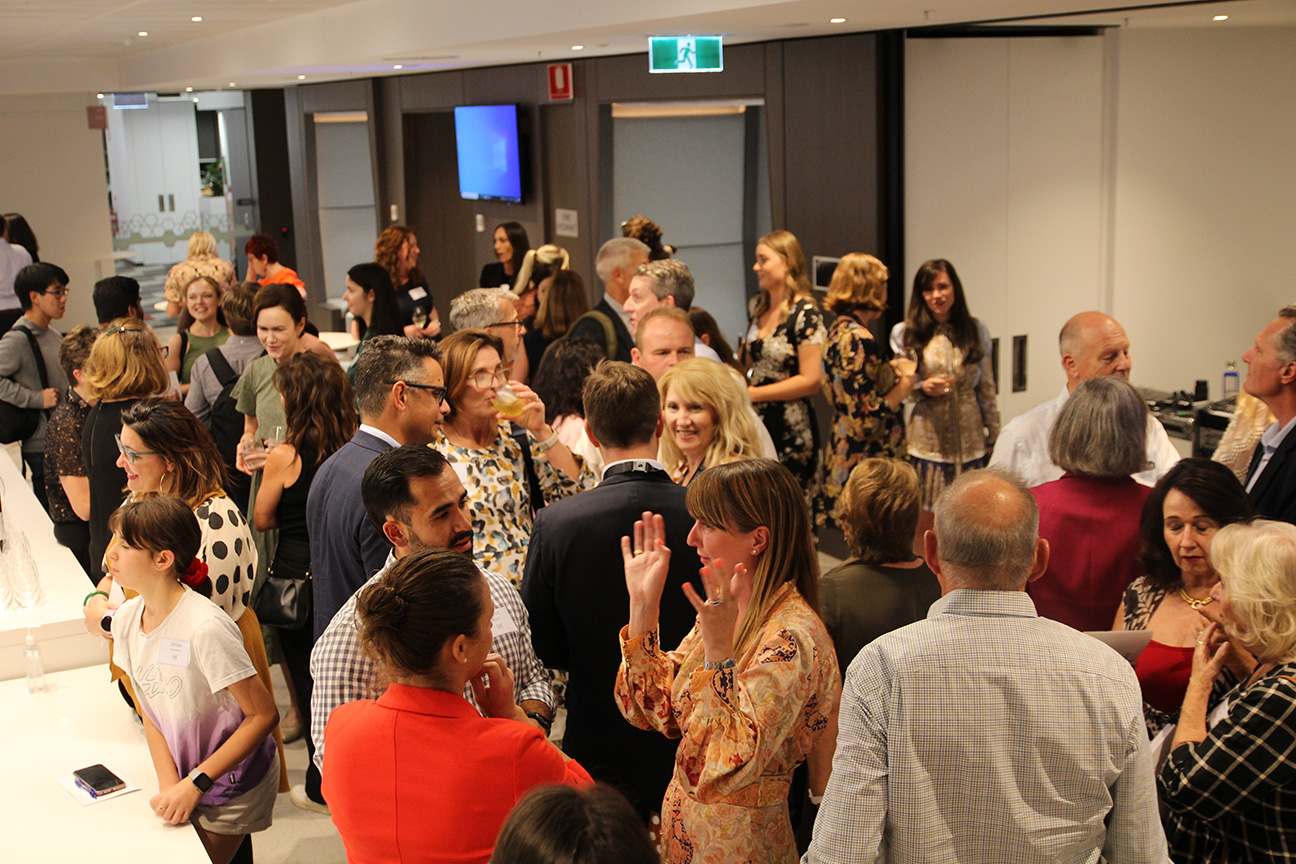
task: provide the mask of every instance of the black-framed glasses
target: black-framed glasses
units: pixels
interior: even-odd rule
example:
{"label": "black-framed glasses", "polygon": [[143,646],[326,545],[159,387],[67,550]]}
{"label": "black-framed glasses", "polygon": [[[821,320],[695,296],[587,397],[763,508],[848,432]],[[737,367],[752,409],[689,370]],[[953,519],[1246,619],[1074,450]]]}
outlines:
{"label": "black-framed glasses", "polygon": [[70,290],[66,287],[62,287],[58,288],[48,288],[41,293],[47,296],[62,297],[68,296]]}
{"label": "black-framed glasses", "polygon": [[525,325],[519,318],[512,321],[496,322],[484,326],[488,328],[509,326],[514,327],[517,329],[525,329]]}
{"label": "black-framed glasses", "polygon": [[429,391],[434,397],[439,404],[444,403],[448,391],[445,386],[416,383],[405,381],[399,382],[394,381],[388,382],[389,386],[398,383],[404,383],[407,387]]}
{"label": "black-framed glasses", "polygon": [[150,455],[160,455],[158,451],[136,451],[124,445],[119,434],[114,434],[116,445],[120,453],[127,459],[128,463],[133,465],[139,457]]}
{"label": "black-framed glasses", "polygon": [[495,383],[508,384],[507,370],[502,366],[496,368],[493,372],[484,370],[475,373],[469,378],[478,389],[487,389]]}

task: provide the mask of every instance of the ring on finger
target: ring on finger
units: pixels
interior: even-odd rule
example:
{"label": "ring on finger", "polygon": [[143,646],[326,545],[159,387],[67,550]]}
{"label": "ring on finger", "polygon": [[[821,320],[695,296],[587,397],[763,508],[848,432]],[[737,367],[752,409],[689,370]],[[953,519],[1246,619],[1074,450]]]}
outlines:
{"label": "ring on finger", "polygon": [[638,548],[633,550],[633,555],[636,556],[644,554],[644,550]]}
{"label": "ring on finger", "polygon": [[705,601],[706,605],[713,606],[718,606],[723,604],[723,598],[712,598]]}

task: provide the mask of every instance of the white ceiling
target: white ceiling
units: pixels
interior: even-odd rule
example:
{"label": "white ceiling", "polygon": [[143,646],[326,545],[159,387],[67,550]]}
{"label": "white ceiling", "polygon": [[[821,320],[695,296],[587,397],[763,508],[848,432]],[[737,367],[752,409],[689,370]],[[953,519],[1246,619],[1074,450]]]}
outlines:
{"label": "white ceiling", "polygon": [[[858,31],[981,22],[1083,24],[1119,27],[1250,26],[1296,26],[1296,0],[1246,0],[1168,5],[1147,0],[957,0],[656,0],[650,3],[621,0],[561,0],[556,4],[525,0],[429,0],[0,0],[0,93],[25,93],[240,88],[280,86],[312,81],[646,51],[646,36],[721,32],[730,44]],[[1131,5],[1160,6],[1132,11],[1090,12]],[[1215,14],[1229,14],[1229,21],[1213,23]],[[828,23],[840,15],[846,23]]]}

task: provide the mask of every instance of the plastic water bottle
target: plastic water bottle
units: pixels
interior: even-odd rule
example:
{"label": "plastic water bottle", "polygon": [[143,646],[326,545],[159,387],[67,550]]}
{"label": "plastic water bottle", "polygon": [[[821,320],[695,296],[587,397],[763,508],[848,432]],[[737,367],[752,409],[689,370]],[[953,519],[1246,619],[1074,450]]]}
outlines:
{"label": "plastic water bottle", "polygon": [[42,655],[30,628],[27,633],[23,655],[25,669],[26,673],[27,689],[30,694],[42,693],[45,689],[45,679]]}
{"label": "plastic water bottle", "polygon": [[1230,360],[1227,364],[1223,376],[1223,398],[1227,399],[1234,397],[1238,394],[1240,381],[1238,372],[1234,361]]}

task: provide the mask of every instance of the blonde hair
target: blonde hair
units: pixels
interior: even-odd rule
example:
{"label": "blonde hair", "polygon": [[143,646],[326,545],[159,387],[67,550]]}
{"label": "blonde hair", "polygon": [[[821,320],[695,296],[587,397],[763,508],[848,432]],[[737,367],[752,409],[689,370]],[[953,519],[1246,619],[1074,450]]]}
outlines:
{"label": "blonde hair", "polygon": [[838,511],[835,515],[845,534],[845,538],[852,555],[865,564],[881,564],[910,560],[912,556],[912,540],[919,518],[919,484],[916,470],[908,463],[893,459],[877,457],[863,460],[852,470],[841,492]]}
{"label": "blonde hair", "polygon": [[792,583],[812,609],[819,611],[819,564],[803,489],[788,469],[776,461],[762,458],[736,461],[702,471],[688,487],[686,503],[691,516],[709,526],[731,532],[750,532],[763,525],[769,532],[769,538],[755,565],[748,604],[738,624],[735,637],[736,656],[740,656],[750,647],[772,610],[776,596],[784,584]]}
{"label": "blonde hair", "polygon": [[560,270],[568,270],[570,262],[569,253],[564,249],[553,244],[545,244],[535,249],[529,250],[525,253],[512,289],[515,294],[521,295],[531,287],[533,272],[538,276],[537,283]]}
{"label": "blonde hair", "polygon": [[1232,611],[1230,634],[1237,643],[1252,653],[1261,662],[1286,663],[1296,658],[1296,526],[1283,522],[1257,520],[1249,524],[1235,523],[1221,528],[1212,539],[1209,557],[1224,584]]}
{"label": "blonde hair", "polygon": [[213,257],[217,255],[217,248],[214,236],[209,232],[200,230],[193,233],[188,240],[187,249],[187,257],[190,259],[202,257]]}
{"label": "blonde hair", "polygon": [[[788,311],[796,300],[804,299],[817,307],[807,273],[805,257],[797,238],[791,232],[779,229],[761,237],[757,242],[757,246],[764,245],[771,249],[783,259],[787,272],[785,278],[787,296],[783,302],[783,312]],[[758,317],[771,307],[772,299],[768,292],[762,288],[753,307],[753,314]]]}
{"label": "blonde hair", "polygon": [[832,275],[825,302],[827,308],[837,315],[849,315],[859,310],[881,311],[886,309],[886,291],[889,274],[888,268],[876,257],[861,253],[849,253],[841,258]]}
{"label": "blonde hair", "polygon": [[[662,408],[666,403],[668,393],[673,386],[677,398],[702,405],[710,409],[715,419],[715,434],[704,455],[704,465],[711,467],[741,459],[755,458],[761,455],[761,450],[739,377],[726,365],[707,359],[696,358],[678,363],[663,374],[658,384]],[[659,444],[662,461],[673,475],[680,475],[687,470],[687,461],[668,429]]]}
{"label": "blonde hair", "polygon": [[162,361],[160,348],[155,336],[143,322],[134,318],[119,318],[109,323],[94,343],[83,367],[83,378],[91,399],[100,401],[145,397],[165,393],[169,386],[169,378]]}

